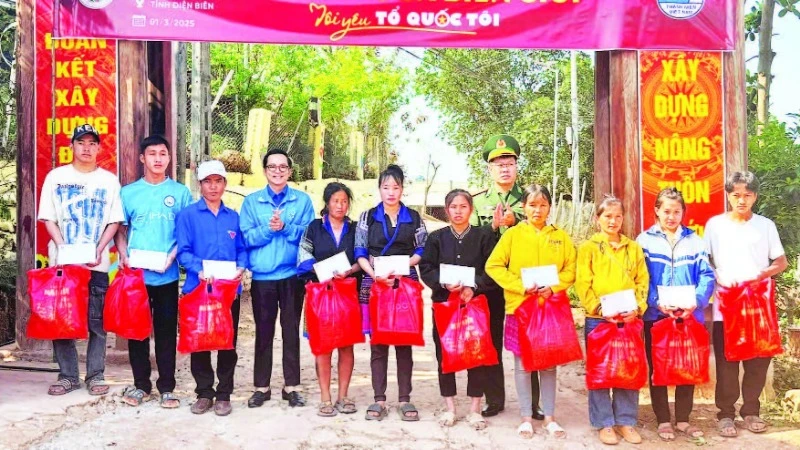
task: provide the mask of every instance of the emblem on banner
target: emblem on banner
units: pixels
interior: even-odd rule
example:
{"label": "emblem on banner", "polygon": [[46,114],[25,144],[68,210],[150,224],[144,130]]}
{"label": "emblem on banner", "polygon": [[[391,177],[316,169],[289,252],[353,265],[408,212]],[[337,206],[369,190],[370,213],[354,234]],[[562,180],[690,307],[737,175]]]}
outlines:
{"label": "emblem on banner", "polygon": [[78,0],[84,6],[91,9],[102,9],[111,4],[113,0]]}
{"label": "emblem on banner", "polygon": [[679,19],[687,19],[695,16],[702,10],[705,0],[657,0],[660,10],[666,15],[672,18]]}

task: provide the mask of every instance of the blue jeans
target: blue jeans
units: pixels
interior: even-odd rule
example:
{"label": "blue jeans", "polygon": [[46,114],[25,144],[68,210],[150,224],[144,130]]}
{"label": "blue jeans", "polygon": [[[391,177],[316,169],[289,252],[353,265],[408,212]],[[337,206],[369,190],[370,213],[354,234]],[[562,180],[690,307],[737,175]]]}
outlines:
{"label": "blue jeans", "polygon": [[[87,371],[85,380],[87,384],[92,380],[104,380],[104,376],[106,349],[106,334],[103,324],[103,318],[104,298],[109,285],[108,273],[92,271],[89,286],[89,316],[88,320],[89,334],[86,361]],[[53,348],[60,370],[58,380],[65,379],[69,380],[74,384],[79,384],[79,363],[75,340],[71,339],[53,340]]]}
{"label": "blue jeans", "polygon": [[[638,419],[639,390],[615,389],[605,389],[589,390],[588,397],[590,423],[592,427],[598,429],[615,426],[636,426]],[[586,337],[600,324],[606,320],[586,317],[585,333]],[[592,351],[587,342],[587,353]]]}

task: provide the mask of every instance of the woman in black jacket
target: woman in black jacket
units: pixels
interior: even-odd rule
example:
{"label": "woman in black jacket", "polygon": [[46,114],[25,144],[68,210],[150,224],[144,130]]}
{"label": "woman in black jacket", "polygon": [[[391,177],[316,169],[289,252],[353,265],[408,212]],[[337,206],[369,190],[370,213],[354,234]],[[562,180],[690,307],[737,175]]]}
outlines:
{"label": "woman in black jacket", "polygon": [[[344,184],[333,182],[327,185],[323,193],[324,207],[321,213],[321,218],[313,221],[304,233],[298,253],[298,276],[302,279],[316,282],[318,280],[313,267],[316,262],[322,261],[344,251],[352,266],[347,272],[334,274],[336,278],[355,277],[359,275],[360,269],[354,256],[354,248],[356,224],[347,216],[353,196],[351,190]],[[338,398],[334,405],[331,400],[330,384],[331,380],[331,353],[316,356],[316,367],[321,393],[321,401],[317,415],[327,417],[335,416],[338,412],[350,414],[357,412],[355,404],[347,395],[354,364],[353,346],[338,348]]]}
{"label": "woman in black jacket", "polygon": [[[476,295],[485,294],[489,302],[503,302],[503,295],[499,287],[485,272],[485,264],[496,243],[496,238],[489,228],[470,226],[469,221],[473,208],[472,196],[466,190],[456,189],[447,194],[444,205],[451,225],[431,233],[426,244],[419,267],[423,281],[432,289],[432,302],[445,302],[452,293],[458,293],[462,302],[470,302]],[[452,426],[456,419],[455,400],[456,390],[455,373],[442,374],[442,352],[440,338],[434,321],[433,336],[438,361],[440,393],[445,399],[447,410],[440,418],[440,423],[444,426]],[[481,397],[483,396],[486,367],[468,369],[467,395],[471,398],[470,412],[465,419],[476,429],[484,429],[487,423],[481,414]],[[445,285],[440,283],[440,264],[446,264],[471,267],[475,269],[475,288],[461,285]]]}

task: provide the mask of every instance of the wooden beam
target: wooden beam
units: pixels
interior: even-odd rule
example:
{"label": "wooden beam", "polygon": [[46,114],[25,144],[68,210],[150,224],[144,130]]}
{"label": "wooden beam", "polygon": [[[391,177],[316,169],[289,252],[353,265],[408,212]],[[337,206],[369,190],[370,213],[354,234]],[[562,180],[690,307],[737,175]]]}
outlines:
{"label": "wooden beam", "polygon": [[173,64],[171,73],[173,77],[172,101],[169,103],[171,110],[168,114],[168,120],[174,120],[175,134],[175,140],[171,142],[175,148],[176,156],[175,161],[177,169],[176,180],[182,183],[186,182],[185,178],[187,163],[187,151],[188,147],[186,137],[187,101],[187,44],[180,42],[174,42],[171,47]]}
{"label": "wooden beam", "polygon": [[17,257],[18,275],[16,279],[16,291],[15,328],[17,345],[24,350],[37,350],[46,348],[51,344],[46,341],[31,340],[26,337],[26,329],[30,314],[27,271],[35,268],[36,196],[35,163],[36,157],[35,134],[35,106],[34,102],[35,84],[26,80],[35,80],[35,36],[33,24],[34,18],[34,0],[20,0],[17,5],[18,28],[17,79],[16,88],[17,110],[17,165],[16,169],[17,191]]}
{"label": "wooden beam", "polygon": [[602,201],[603,195],[612,192],[611,176],[612,172],[611,164],[610,119],[609,91],[610,85],[610,51],[595,52],[595,112],[594,135],[594,198],[596,203]]}
{"label": "wooden beam", "polygon": [[178,125],[174,114],[176,106],[176,93],[181,92],[176,85],[176,69],[173,63],[173,48],[176,43],[168,42],[162,42],[161,63],[162,68],[160,72],[163,79],[163,88],[164,100],[163,104],[165,125],[164,130],[164,137],[170,142],[171,148],[171,168],[170,175],[173,179],[177,179],[179,164],[177,146],[177,131]]}
{"label": "wooden beam", "polygon": [[734,52],[723,52],[724,128],[725,132],[726,174],[733,171],[746,170],[748,166],[746,97],[745,56],[744,14],[742,2],[736,2],[736,28],[737,32]]}
{"label": "wooden beam", "polygon": [[[210,103],[210,43],[192,43],[192,66],[191,131],[191,150],[190,167],[193,173],[199,164],[210,157],[210,148],[211,112],[209,107]],[[193,179],[187,182],[195,198],[198,196],[198,184]]]}
{"label": "wooden beam", "polygon": [[640,159],[640,137],[638,69],[638,56],[636,51],[622,50],[610,52],[609,64],[610,86],[608,98],[610,109],[609,119],[612,183],[612,193],[622,201],[625,211],[625,218],[623,224],[623,233],[634,239],[641,232]]}

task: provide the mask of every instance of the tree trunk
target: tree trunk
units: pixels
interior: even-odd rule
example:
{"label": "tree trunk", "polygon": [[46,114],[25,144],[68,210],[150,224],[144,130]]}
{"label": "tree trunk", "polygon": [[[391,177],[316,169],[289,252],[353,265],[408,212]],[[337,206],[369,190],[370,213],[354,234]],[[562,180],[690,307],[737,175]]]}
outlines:
{"label": "tree trunk", "polygon": [[775,0],[764,0],[760,25],[759,38],[758,76],[757,85],[757,136],[761,136],[769,117],[769,97],[771,81],[772,76],[771,71],[773,58],[772,45],[773,24],[775,5]]}

